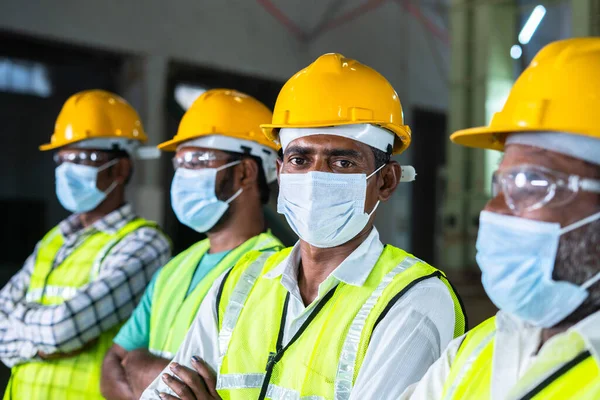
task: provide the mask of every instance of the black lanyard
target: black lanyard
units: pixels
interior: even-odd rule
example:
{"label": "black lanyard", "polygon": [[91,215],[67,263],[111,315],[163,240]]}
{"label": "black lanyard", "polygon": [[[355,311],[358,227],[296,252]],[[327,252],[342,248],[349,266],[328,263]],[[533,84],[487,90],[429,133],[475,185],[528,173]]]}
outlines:
{"label": "black lanyard", "polygon": [[337,284],[322,298],[302,325],[285,347],[282,346],[289,303],[290,293],[288,292],[285,299],[283,309],[276,346],[276,353],[270,352],[266,368],[266,372],[258,399],[260,400],[264,400],[266,395],[270,380],[275,366],[283,357],[288,348],[296,342],[322,309],[334,295],[337,288]]}
{"label": "black lanyard", "polygon": [[522,397],[520,400],[531,400],[543,390],[550,385],[559,378],[573,368],[591,356],[591,353],[588,351],[584,351],[549,376]]}

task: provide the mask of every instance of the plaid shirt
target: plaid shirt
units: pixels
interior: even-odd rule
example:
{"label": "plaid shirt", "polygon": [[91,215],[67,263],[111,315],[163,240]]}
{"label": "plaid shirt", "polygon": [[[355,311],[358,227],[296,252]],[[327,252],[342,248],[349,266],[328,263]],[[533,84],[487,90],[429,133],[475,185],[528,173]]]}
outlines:
{"label": "plaid shirt", "polygon": [[[34,359],[39,352],[50,354],[77,350],[106,331],[128,319],[156,270],[170,259],[170,242],[163,233],[153,227],[142,227],[129,234],[110,250],[103,260],[97,278],[74,292],[72,297],[60,305],[46,306],[26,301],[26,295],[35,263],[39,243],[22,268],[0,292],[0,359],[9,367]],[[88,237],[96,231],[114,233],[136,217],[130,205],[125,205],[84,229],[76,214],[59,223],[59,228],[65,242],[57,254],[53,267],[57,267]]]}

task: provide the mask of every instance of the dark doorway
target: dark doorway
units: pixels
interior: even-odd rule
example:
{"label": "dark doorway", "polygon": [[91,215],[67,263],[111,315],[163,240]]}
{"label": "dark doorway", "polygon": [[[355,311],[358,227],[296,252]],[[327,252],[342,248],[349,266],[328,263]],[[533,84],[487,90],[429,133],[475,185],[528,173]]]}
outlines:
{"label": "dark doorway", "polygon": [[[54,164],[51,152],[43,153],[38,150],[39,145],[48,142],[53,131],[55,120],[65,100],[74,93],[82,90],[96,88],[115,91],[123,57],[117,54],[8,33],[0,31],[0,119],[2,123],[2,131],[0,135],[0,146],[4,151],[0,161],[0,202],[3,212],[3,221],[0,227],[0,287],[4,287],[8,280],[22,267],[24,262],[42,236],[68,214],[56,200],[54,186]],[[5,387],[10,373],[3,363],[0,367],[0,391]]]}
{"label": "dark doorway", "polygon": [[412,192],[411,237],[411,252],[428,262],[433,263],[435,255],[435,237],[436,209],[440,203],[438,185],[439,187],[438,173],[441,167],[445,164],[447,136],[446,126],[447,118],[445,113],[437,111],[417,108],[413,113],[411,126],[413,131],[411,147],[413,165],[418,173]]}

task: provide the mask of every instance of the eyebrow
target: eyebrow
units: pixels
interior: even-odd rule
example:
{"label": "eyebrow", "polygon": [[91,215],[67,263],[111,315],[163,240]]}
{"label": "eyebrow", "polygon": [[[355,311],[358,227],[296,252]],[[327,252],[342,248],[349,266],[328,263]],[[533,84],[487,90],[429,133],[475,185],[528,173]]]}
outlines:
{"label": "eyebrow", "polygon": [[325,153],[326,155],[336,157],[345,157],[358,158],[362,158],[362,156],[358,151],[350,149],[333,149],[331,150],[326,150]]}
{"label": "eyebrow", "polygon": [[[332,157],[341,157],[362,158],[361,153],[355,150],[349,149],[329,149],[324,151],[325,155]],[[315,150],[311,148],[307,147],[299,146],[289,146],[285,151],[285,155],[294,154],[304,155],[308,155],[315,154]]]}
{"label": "eyebrow", "polygon": [[306,147],[298,146],[288,146],[285,151],[283,155],[288,155],[292,153],[297,154],[303,155],[307,155],[314,154],[314,150],[310,148]]}

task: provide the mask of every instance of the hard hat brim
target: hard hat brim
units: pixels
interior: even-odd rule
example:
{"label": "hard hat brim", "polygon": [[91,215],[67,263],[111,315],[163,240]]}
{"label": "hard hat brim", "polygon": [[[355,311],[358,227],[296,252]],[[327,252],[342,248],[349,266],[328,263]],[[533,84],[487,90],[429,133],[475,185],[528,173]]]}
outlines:
{"label": "hard hat brim", "polygon": [[38,147],[40,151],[48,151],[56,149],[62,147],[63,147],[67,144],[59,144],[45,143],[47,144],[43,144]]}
{"label": "hard hat brim", "polygon": [[185,140],[181,139],[173,139],[166,141],[157,145],[157,148],[162,151],[175,152],[179,143],[189,140],[189,139]]}
{"label": "hard hat brim", "polygon": [[450,138],[453,143],[467,147],[493,150],[504,151],[504,144],[507,136],[512,133],[532,133],[539,132],[539,129],[531,129],[523,128],[515,129],[513,128],[501,129],[486,127],[477,127],[467,129],[459,130],[453,133]]}
{"label": "hard hat brim", "polygon": [[279,143],[278,130],[282,128],[315,128],[336,126],[347,125],[351,125],[359,123],[376,125],[388,130],[395,134],[399,139],[395,143],[392,155],[398,155],[407,149],[411,142],[411,129],[406,125],[396,125],[381,121],[336,121],[334,122],[330,122],[318,124],[313,123],[309,124],[261,124],[260,126],[265,136],[270,140],[276,143]]}

